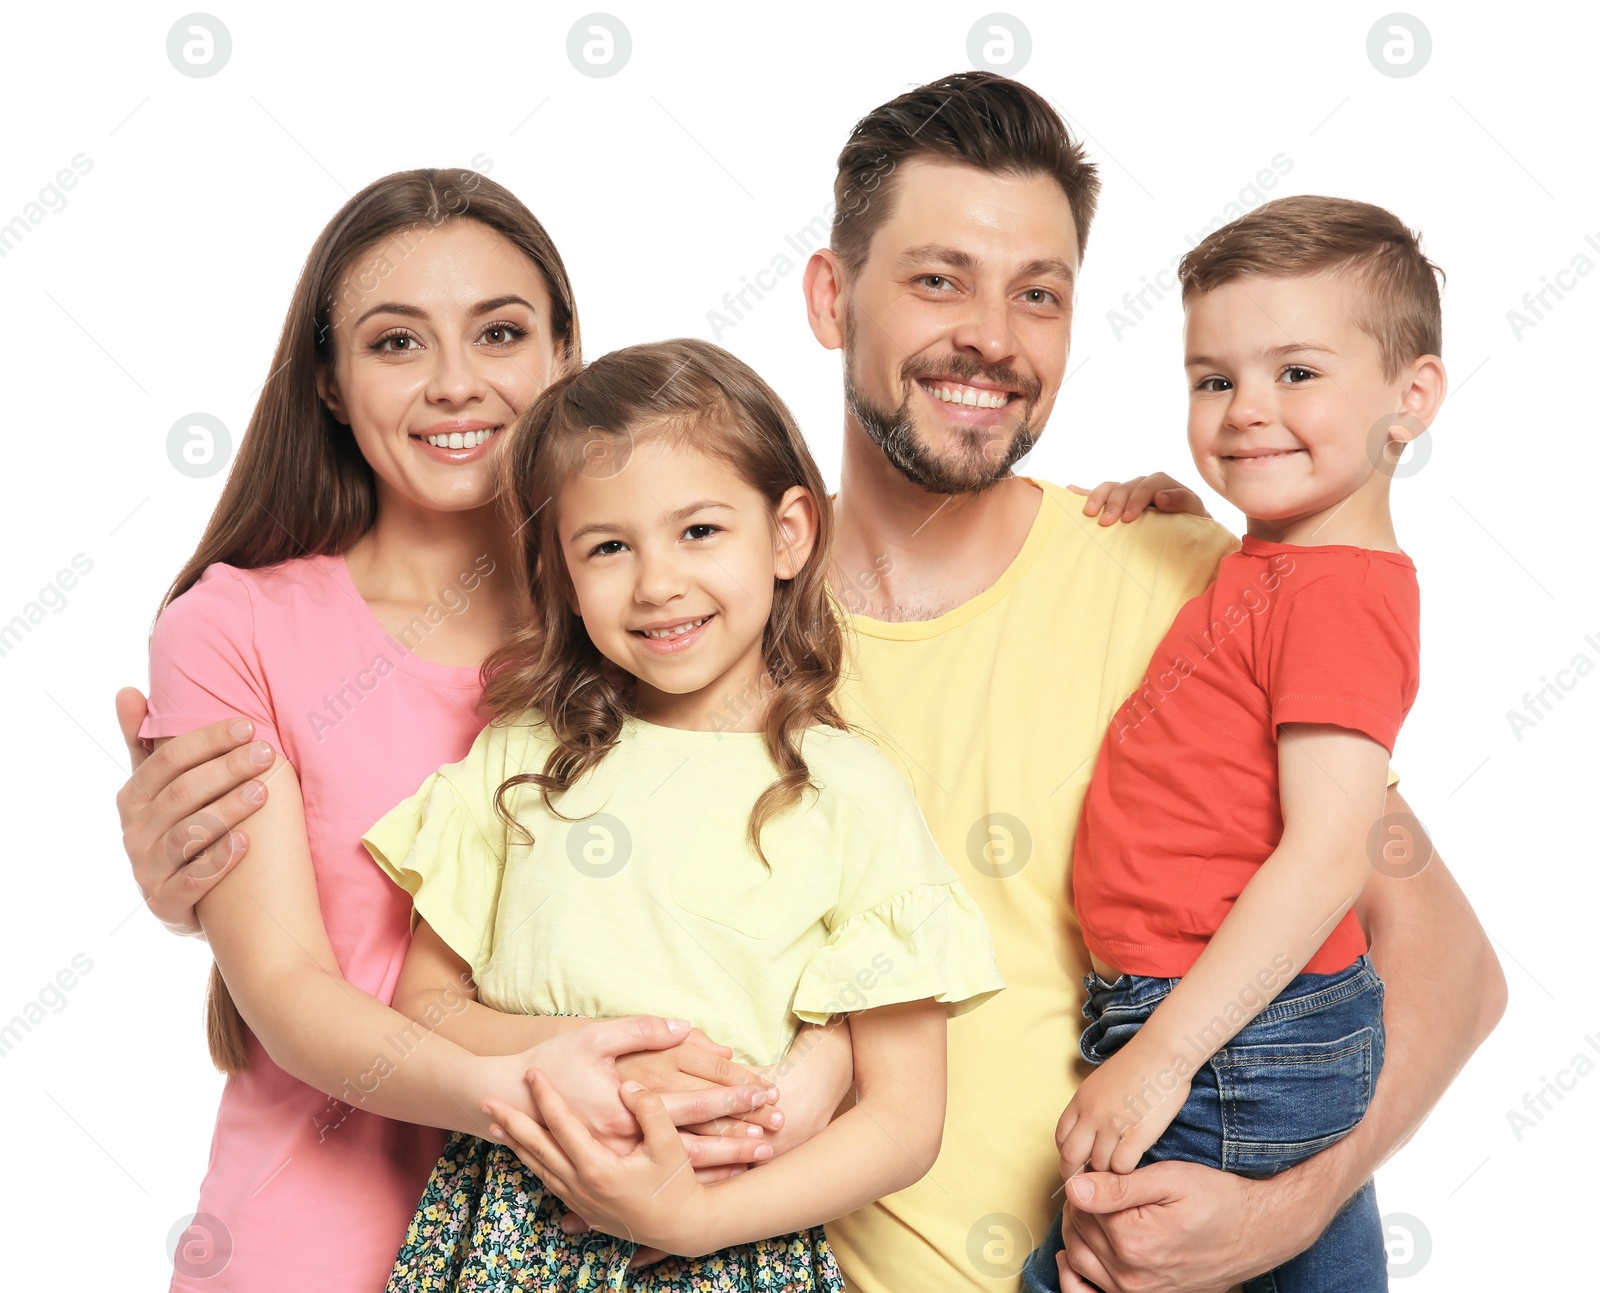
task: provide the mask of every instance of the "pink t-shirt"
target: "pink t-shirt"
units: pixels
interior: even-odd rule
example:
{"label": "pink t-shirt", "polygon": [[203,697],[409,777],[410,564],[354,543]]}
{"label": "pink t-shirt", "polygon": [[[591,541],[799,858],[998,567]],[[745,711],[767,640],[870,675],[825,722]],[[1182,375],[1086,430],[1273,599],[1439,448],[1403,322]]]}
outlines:
{"label": "pink t-shirt", "polygon": [[[403,632],[404,646],[388,635],[359,594],[342,556],[311,556],[252,571],[215,563],[160,615],[150,641],[150,707],[141,737],[172,736],[237,713],[253,720],[257,739],[266,740],[292,764],[302,787],[308,836],[327,935],[347,982],[389,1003],[409,942],[410,896],[382,873],[360,844],[362,834],[441,765],[464,758],[483,725],[478,670],[418,660],[408,651],[461,601],[454,597]],[[197,1212],[219,1219],[227,1234],[209,1254],[203,1245],[179,1257],[171,1289],[204,1293],[368,1293],[383,1286],[447,1133],[390,1120],[332,1098],[282,1071],[251,1036],[251,1065],[226,1081]]]}

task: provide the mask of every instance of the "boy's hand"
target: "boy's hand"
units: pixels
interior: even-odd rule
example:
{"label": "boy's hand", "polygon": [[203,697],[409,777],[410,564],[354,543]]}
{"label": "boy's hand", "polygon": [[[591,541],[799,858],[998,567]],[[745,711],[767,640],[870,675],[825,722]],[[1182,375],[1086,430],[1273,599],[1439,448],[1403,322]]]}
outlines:
{"label": "boy's hand", "polygon": [[1188,1097],[1191,1084],[1185,1068],[1150,1062],[1148,1049],[1137,1048],[1137,1038],[1086,1077],[1059,1120],[1056,1136],[1063,1179],[1069,1179],[1087,1167],[1096,1171],[1133,1172],[1143,1155],[1168,1127]]}
{"label": "boy's hand", "polygon": [[1131,521],[1152,506],[1163,512],[1210,516],[1197,494],[1167,474],[1158,472],[1122,482],[1105,481],[1091,491],[1069,484],[1067,490],[1088,497],[1083,512],[1088,516],[1098,516],[1100,525],[1109,526],[1119,520]]}

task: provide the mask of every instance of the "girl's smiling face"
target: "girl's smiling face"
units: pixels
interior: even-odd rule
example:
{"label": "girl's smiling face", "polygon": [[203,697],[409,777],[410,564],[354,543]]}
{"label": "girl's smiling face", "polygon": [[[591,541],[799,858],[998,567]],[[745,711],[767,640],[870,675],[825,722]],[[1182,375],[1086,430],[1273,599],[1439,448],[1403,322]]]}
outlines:
{"label": "girl's smiling face", "polygon": [[579,473],[559,491],[556,529],[575,593],[575,609],[599,652],[638,680],[637,712],[644,720],[693,730],[755,730],[760,723],[762,687],[769,681],[761,647],[777,580],[791,578],[802,569],[816,538],[815,502],[803,486],[790,487],[776,509],[724,459],[675,442],[671,435],[649,435],[635,442],[620,469]]}
{"label": "girl's smiling face", "polygon": [[424,511],[457,511],[482,507],[493,497],[489,466],[498,433],[527,408],[555,374],[560,341],[552,336],[550,294],[541,272],[512,241],[477,221],[457,218],[436,227],[421,226],[367,251],[344,276],[331,311],[335,363],[319,372],[318,389],[334,416],[350,427],[361,452],[376,474],[381,508],[405,504]]}

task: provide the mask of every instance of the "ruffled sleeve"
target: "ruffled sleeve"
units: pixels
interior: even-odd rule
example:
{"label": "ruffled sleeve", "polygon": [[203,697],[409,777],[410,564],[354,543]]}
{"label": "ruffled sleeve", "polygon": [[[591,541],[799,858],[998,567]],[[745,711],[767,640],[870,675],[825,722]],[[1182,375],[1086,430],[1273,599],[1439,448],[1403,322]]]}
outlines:
{"label": "ruffled sleeve", "polygon": [[504,829],[495,829],[492,800],[487,799],[489,750],[499,742],[496,728],[485,729],[465,759],[430,775],[416,792],[387,813],[363,835],[362,842],[383,871],[412,896],[415,911],[472,968],[475,980],[490,961],[506,851]]}
{"label": "ruffled sleeve", "polygon": [[919,1000],[944,1002],[951,1016],[969,1011],[1004,987],[987,923],[967,889],[943,858],[910,788],[897,768],[868,746],[869,756],[837,792],[850,798],[840,818],[844,824],[840,901],[826,921],[830,936],[807,963],[794,997],[793,1014],[806,1023],[824,1023],[832,1015]]}

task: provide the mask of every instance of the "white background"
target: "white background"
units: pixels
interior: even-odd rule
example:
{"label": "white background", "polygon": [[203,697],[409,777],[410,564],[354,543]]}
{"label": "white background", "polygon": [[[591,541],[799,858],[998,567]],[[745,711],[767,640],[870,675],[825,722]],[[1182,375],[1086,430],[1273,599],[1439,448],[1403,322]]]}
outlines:
{"label": "white background", "polygon": [[[982,4],[614,5],[633,52],[616,76],[581,76],[565,53],[579,6],[280,3],[213,9],[232,35],[230,61],[210,78],[180,76],[165,52],[180,6],[9,7],[0,63],[6,142],[0,223],[18,215],[80,153],[93,167],[0,261],[7,452],[0,623],[23,610],[77,553],[93,568],[0,662],[6,730],[7,933],[0,945],[0,1022],[23,1009],[79,953],[93,968],[0,1063],[11,1156],[4,1175],[8,1286],[61,1289],[165,1288],[168,1231],[194,1207],[220,1086],[202,1042],[206,948],[168,936],[140,907],[120,846],[112,797],[127,773],[111,702],[117,686],[146,681],[145,639],[161,593],[195,543],[224,478],[182,476],[167,460],[167,432],[186,413],[210,412],[238,438],[263,380],[302,257],[335,209],[373,178],[414,165],[478,166],[524,199],[552,231],[575,280],[589,355],[639,340],[714,333],[708,313],[828,205],[836,153],[857,117],[911,85],[969,66],[967,39]],[[1594,11],[1544,4],[1420,7],[1433,52],[1415,76],[1380,75],[1365,48],[1383,5],[1095,5],[1017,4],[1033,50],[1020,76],[1060,105],[1102,166],[1106,189],[1082,274],[1069,383],[1026,473],[1084,485],[1162,467],[1190,481],[1175,294],[1117,338],[1107,317],[1281,154],[1293,166],[1276,190],[1362,197],[1401,213],[1446,271],[1444,350],[1452,381],[1425,468],[1395,486],[1399,535],[1422,572],[1425,682],[1396,754],[1408,794],[1495,941],[1511,984],[1509,1014],[1410,1146],[1379,1177],[1381,1205],[1426,1229],[1432,1253],[1398,1288],[1592,1287],[1592,1155],[1600,1122],[1600,1072],[1577,1074],[1574,1056],[1600,1057],[1600,1001],[1594,988],[1593,740],[1600,678],[1573,674],[1556,710],[1516,736],[1506,714],[1580,655],[1600,666],[1592,538],[1597,474],[1593,380],[1600,273],[1588,275],[1520,336],[1507,315],[1582,252],[1599,267]],[[794,407],[833,485],[842,417],[838,360],[809,336],[795,273],[720,339],[767,376]],[[1562,1071],[1571,1090],[1518,1136],[1507,1114]]]}

